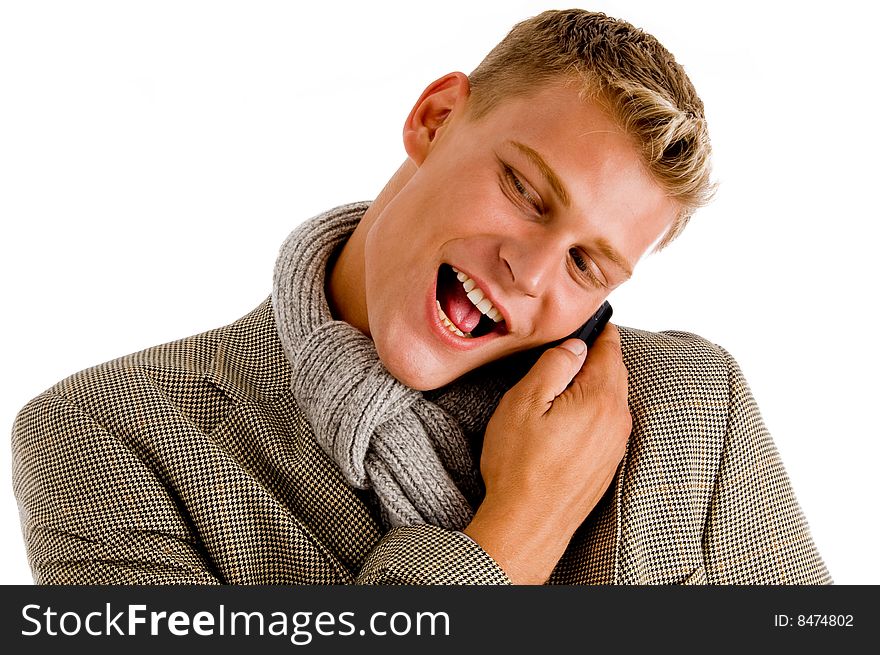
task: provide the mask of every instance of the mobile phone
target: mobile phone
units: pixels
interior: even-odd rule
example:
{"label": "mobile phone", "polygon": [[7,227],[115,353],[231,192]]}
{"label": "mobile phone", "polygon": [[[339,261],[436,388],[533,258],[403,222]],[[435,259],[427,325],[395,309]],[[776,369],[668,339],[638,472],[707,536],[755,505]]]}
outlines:
{"label": "mobile phone", "polygon": [[599,308],[587,322],[567,338],[578,338],[584,341],[588,347],[592,346],[595,340],[602,331],[613,313],[612,306],[605,300]]}

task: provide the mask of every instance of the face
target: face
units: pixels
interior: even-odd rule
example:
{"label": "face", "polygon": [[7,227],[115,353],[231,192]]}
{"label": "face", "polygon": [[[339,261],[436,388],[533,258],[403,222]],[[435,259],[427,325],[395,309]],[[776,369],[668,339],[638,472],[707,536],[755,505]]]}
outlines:
{"label": "face", "polygon": [[678,208],[646,172],[632,143],[594,103],[581,101],[575,88],[555,84],[527,97],[509,99],[475,122],[458,103],[415,159],[419,167],[382,210],[369,229],[364,246],[364,280],[369,329],[383,363],[394,376],[411,387],[422,390],[437,388],[488,362],[565,337],[591,316],[610,292],[629,278],[634,265],[668,228]]}

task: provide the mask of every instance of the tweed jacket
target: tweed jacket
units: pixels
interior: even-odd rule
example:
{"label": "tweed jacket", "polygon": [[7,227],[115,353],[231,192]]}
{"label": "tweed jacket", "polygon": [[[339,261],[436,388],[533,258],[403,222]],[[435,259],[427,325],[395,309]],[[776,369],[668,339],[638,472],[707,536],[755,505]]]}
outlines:
{"label": "tweed jacket", "polygon": [[[383,531],[369,493],[350,488],[318,444],[291,394],[289,365],[278,341],[270,299],[227,327],[135,353],[75,374],[39,395],[20,411],[13,428],[13,479],[29,561],[37,584],[502,584],[510,581],[486,552],[464,534],[425,524]],[[830,577],[814,545],[775,448],[737,363],[723,349],[687,332],[653,333],[620,327],[622,349],[628,372],[633,430],[623,462],[607,493],[575,535],[548,582],[562,584],[830,584]]]}

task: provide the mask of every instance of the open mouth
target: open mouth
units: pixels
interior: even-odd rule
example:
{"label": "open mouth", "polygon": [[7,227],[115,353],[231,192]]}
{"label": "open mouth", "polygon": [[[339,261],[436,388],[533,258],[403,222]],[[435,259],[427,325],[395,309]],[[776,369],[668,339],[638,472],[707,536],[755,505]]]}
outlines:
{"label": "open mouth", "polygon": [[442,264],[438,271],[436,290],[437,308],[441,323],[452,333],[463,338],[477,338],[490,334],[506,334],[506,326],[503,316],[471,278],[447,264]]}

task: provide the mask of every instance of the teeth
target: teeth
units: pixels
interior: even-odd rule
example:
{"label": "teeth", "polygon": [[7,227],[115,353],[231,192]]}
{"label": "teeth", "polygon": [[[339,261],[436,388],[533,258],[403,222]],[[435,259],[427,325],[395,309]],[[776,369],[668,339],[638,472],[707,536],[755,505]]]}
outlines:
{"label": "teeth", "polygon": [[461,337],[469,338],[471,337],[470,333],[466,334],[459,329],[451,322],[443,311],[440,304],[439,300],[437,300],[437,308],[439,316],[442,322],[447,329],[452,332]]}
{"label": "teeth", "polygon": [[497,309],[483,291],[477,286],[475,281],[465,274],[452,266],[457,278],[461,282],[469,300],[476,306],[479,311],[497,323],[502,322],[503,318],[502,314]]}

